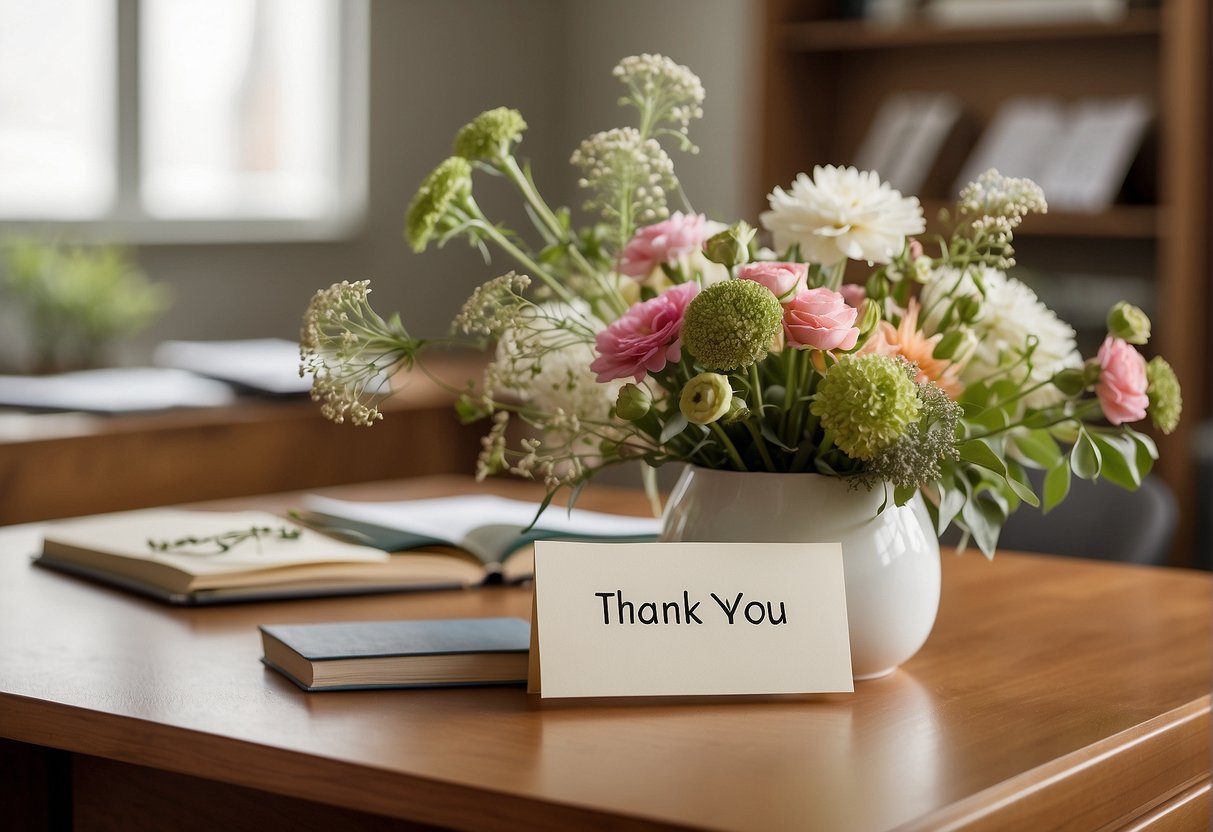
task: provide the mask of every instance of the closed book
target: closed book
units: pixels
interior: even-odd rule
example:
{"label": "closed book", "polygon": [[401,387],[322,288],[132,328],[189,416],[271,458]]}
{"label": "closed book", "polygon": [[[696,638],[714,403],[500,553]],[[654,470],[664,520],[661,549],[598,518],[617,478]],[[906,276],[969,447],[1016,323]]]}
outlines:
{"label": "closed book", "polygon": [[262,626],[263,662],[308,691],[505,684],[526,682],[531,625],[518,618],[347,622]]}

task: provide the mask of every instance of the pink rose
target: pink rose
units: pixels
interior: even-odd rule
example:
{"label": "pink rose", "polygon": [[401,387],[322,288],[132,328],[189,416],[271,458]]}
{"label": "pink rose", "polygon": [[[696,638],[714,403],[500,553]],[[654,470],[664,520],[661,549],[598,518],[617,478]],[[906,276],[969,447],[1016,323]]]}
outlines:
{"label": "pink rose", "polygon": [[738,278],[757,282],[769,289],[781,302],[788,302],[799,292],[805,288],[808,269],[807,264],[786,262],[755,262],[741,266],[738,273]]}
{"label": "pink rose", "polygon": [[839,288],[839,292],[843,297],[847,304],[858,310],[862,305],[866,298],[866,289],[862,284],[844,283]]}
{"label": "pink rose", "polygon": [[854,324],[859,310],[847,304],[841,294],[826,288],[815,288],[800,292],[784,309],[783,323],[788,344],[795,347],[829,350],[839,349],[848,350],[854,348],[859,335],[859,330]]}
{"label": "pink rose", "polygon": [[589,367],[597,374],[596,380],[600,383],[631,376],[637,382],[642,381],[647,373],[661,371],[669,361],[679,361],[681,357],[681,328],[686,307],[699,290],[697,283],[690,282],[675,286],[655,298],[634,305],[618,319],[596,335],[598,356]]}
{"label": "pink rose", "polygon": [[620,272],[643,281],[654,269],[663,264],[671,264],[679,259],[700,251],[709,234],[706,217],[702,214],[686,215],[676,212],[664,221],[638,229],[634,236],[625,246],[619,267]]}
{"label": "pink rose", "polygon": [[1113,426],[1145,419],[1148,402],[1147,390],[1148,384],[1145,360],[1137,350],[1122,339],[1107,336],[1098,351],[1097,360],[1101,370],[1096,387],[1096,393],[1105,416]]}

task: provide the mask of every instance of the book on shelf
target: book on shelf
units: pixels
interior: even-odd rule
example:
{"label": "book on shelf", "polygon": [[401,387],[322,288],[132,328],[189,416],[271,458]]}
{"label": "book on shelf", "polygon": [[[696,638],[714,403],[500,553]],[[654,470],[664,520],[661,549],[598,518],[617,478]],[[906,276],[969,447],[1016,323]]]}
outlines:
{"label": "book on shelf", "polygon": [[[1020,97],[1007,100],[1000,106],[957,175],[952,191],[954,196],[990,168],[995,168],[1005,176],[1029,178],[1044,187],[1043,176],[1052,155],[1064,139],[1068,128],[1068,115],[1065,106],[1058,100],[1047,97]],[[1050,195],[1046,187],[1046,199]]]}
{"label": "book on shelf", "polygon": [[512,582],[529,578],[533,573],[533,541],[544,539],[566,539],[588,541],[653,541],[660,531],[660,520],[650,517],[624,516],[552,505],[537,517],[539,504],[491,495],[476,495],[389,502],[353,502],[311,495],[303,500],[303,517],[314,527],[390,551],[429,547],[460,556],[477,566],[488,580]]}
{"label": "book on shelf", "polygon": [[886,98],[877,110],[854,159],[855,166],[862,170],[880,171],[883,179],[903,194],[911,194],[921,192],[948,145],[953,143],[963,113],[961,103],[953,94],[943,93],[897,93]]}
{"label": "book on shelf", "polygon": [[1142,145],[1154,117],[1152,105],[1142,96],[1114,97],[1085,97],[1067,105],[1054,98],[1014,98],[1003,103],[966,161],[954,186],[956,192],[991,167],[1006,175],[1031,178],[1042,188],[1051,208],[1084,213],[1108,209],[1113,204]]}
{"label": "book on shelf", "polygon": [[[652,540],[657,533],[657,520],[551,508],[544,515],[544,527],[526,529],[538,510],[538,504],[476,495],[390,503],[356,503],[311,497],[307,504],[328,510],[301,525],[265,511],[213,512],[170,509],[146,509],[47,523],[36,564],[114,585],[175,604],[198,605],[299,597],[462,587],[530,578],[534,568],[529,543],[546,536],[591,539]],[[303,525],[323,524],[322,532]],[[216,538],[230,545],[224,550]]]}
{"label": "book on shelf", "polygon": [[925,18],[934,24],[957,26],[1040,25],[1087,22],[1109,23],[1122,19],[1128,11],[1130,0],[929,0],[924,7]]}
{"label": "book on shelf", "polygon": [[1143,143],[1154,116],[1152,105],[1141,95],[1106,98],[1083,98],[1070,105],[1069,125],[1063,142],[1055,150],[1044,170],[1041,183],[1051,206],[1075,212],[1104,210],[1113,204]]}
{"label": "book on shelf", "polygon": [[531,624],[518,618],[345,622],[262,626],[263,663],[276,670],[307,691],[505,684],[525,682],[527,677]]}

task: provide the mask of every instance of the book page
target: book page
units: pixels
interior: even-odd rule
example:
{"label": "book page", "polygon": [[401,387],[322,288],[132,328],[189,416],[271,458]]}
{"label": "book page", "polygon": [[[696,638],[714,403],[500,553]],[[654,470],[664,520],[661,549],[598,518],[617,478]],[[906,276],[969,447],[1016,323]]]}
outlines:
{"label": "book page", "polygon": [[523,543],[549,535],[600,538],[653,538],[660,532],[660,519],[609,514],[549,505],[531,532],[523,532],[535,518],[539,504],[488,495],[469,495],[433,499],[387,502],[354,502],[309,495],[303,502],[307,510],[354,523],[382,527],[426,539],[443,541],[465,548],[487,563],[496,562]]}
{"label": "book page", "polygon": [[177,541],[187,537],[202,538],[258,527],[299,529],[295,524],[267,512],[202,512],[165,509],[153,509],[91,517],[48,524],[44,536],[44,547],[50,553],[70,560],[71,549],[101,553],[112,557],[163,564],[191,576],[232,574],[305,564],[332,562],[363,563],[387,563],[389,554],[373,548],[341,542],[302,528],[297,539],[286,540],[270,535],[244,541],[219,554],[214,544],[185,545],[168,552],[154,551],[147,541]]}

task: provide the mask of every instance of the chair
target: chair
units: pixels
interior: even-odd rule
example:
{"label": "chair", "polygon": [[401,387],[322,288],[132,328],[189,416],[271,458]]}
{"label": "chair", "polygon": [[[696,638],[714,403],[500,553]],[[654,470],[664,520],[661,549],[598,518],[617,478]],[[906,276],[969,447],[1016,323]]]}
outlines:
{"label": "chair", "polygon": [[[1138,491],[1128,491],[1105,481],[1091,482],[1074,478],[1067,499],[1046,514],[1024,505],[1007,520],[998,543],[999,548],[1141,564],[1166,565],[1178,518],[1177,502],[1169,488],[1159,477],[1147,476]],[[1037,495],[1042,493],[1043,471],[1028,471]]]}

